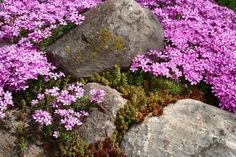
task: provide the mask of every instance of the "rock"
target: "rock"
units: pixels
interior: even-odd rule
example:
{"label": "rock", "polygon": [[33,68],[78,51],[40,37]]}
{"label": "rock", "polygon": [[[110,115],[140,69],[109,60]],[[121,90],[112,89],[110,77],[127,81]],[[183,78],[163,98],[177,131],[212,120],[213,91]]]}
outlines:
{"label": "rock", "polygon": [[15,143],[17,139],[16,138],[16,137],[3,130],[0,130],[0,157],[14,157],[16,156]]}
{"label": "rock", "polygon": [[24,157],[46,157],[46,153],[45,153],[43,148],[34,144],[31,144],[27,149],[25,152]]}
{"label": "rock", "polygon": [[87,117],[83,125],[80,126],[77,131],[78,131],[79,135],[88,143],[95,143],[96,141],[103,140],[108,137],[111,137],[112,134],[115,130],[115,122],[117,111],[122,108],[123,108],[127,101],[126,99],[122,98],[121,94],[117,91],[113,89],[108,86],[104,86],[100,85],[97,83],[90,83],[86,85],[85,86],[85,94],[87,95],[90,90],[95,88],[105,90],[106,94],[104,102],[100,104],[100,107],[94,107],[91,112],[89,117]]}
{"label": "rock", "polygon": [[29,126],[28,122],[29,124],[30,119],[18,120],[17,119],[17,115],[22,115],[20,116],[28,117],[26,116],[30,113],[24,112],[23,114],[21,110],[13,109],[15,110],[11,110],[7,111],[6,117],[1,121],[1,129],[6,130],[9,132],[7,133],[13,134],[17,134],[17,128],[20,127],[29,127]]}
{"label": "rock", "polygon": [[142,8],[138,3],[133,0],[107,0],[102,4],[90,10],[84,14],[86,18],[83,24],[70,31],[70,32],[59,39],[53,44],[46,49],[49,60],[62,70],[65,73],[72,75],[77,78],[90,76],[96,72],[100,72],[109,70],[113,68],[115,64],[119,64],[122,67],[129,67],[133,58],[139,54],[146,53],[150,49],[160,50],[163,46],[163,28],[151,11],[147,9]]}
{"label": "rock", "polygon": [[[20,157],[19,147],[17,146],[19,141],[19,137],[17,137],[20,128],[25,128],[29,127],[30,120],[26,118],[26,119],[17,120],[17,115],[21,114],[21,115],[25,114],[24,117],[30,117],[25,115],[30,114],[26,111],[23,113],[19,113],[23,111],[19,111],[15,109],[16,110],[9,110],[5,119],[1,120],[0,137],[0,157]],[[24,153],[24,157],[46,157],[46,152],[45,152],[43,147],[37,145],[35,145],[39,143],[37,139],[39,135],[34,135],[32,139],[33,143],[29,141],[25,141],[27,142],[27,148],[25,148]],[[43,145],[42,141],[41,140],[41,145]]]}
{"label": "rock", "polygon": [[220,109],[195,100],[187,99],[178,101],[176,104],[171,104],[164,109],[164,114],[159,117],[152,117],[146,118],[144,122],[131,128],[124,137],[121,143],[121,146],[125,153],[130,157],[202,157],[236,157],[236,116],[232,113]]}

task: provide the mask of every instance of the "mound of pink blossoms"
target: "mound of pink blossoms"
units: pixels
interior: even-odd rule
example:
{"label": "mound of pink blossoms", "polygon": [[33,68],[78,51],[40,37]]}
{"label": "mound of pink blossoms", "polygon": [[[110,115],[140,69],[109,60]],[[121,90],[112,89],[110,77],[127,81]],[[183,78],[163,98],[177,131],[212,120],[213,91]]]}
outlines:
{"label": "mound of pink blossoms", "polygon": [[102,2],[99,0],[4,0],[4,2],[0,4],[0,41],[4,39],[13,39],[19,36],[22,32],[26,33],[25,37],[20,40],[30,40],[36,42],[38,42],[45,38],[47,38],[51,35],[51,31],[61,25],[66,25],[69,23],[74,23],[78,25],[82,23],[85,19],[83,15],[80,15],[90,8]]}
{"label": "mound of pink blossoms", "polygon": [[[81,24],[85,19],[82,13],[102,2],[102,0],[31,0],[5,0],[0,3],[0,42],[13,43],[15,44],[12,44],[0,46],[0,87],[3,91],[0,93],[11,93],[8,91],[18,91],[27,88],[28,81],[31,79],[37,79],[40,74],[47,77],[56,77],[58,74],[53,74],[52,70],[56,69],[48,63],[44,53],[37,49],[38,43],[51,36],[53,30],[62,25],[66,25],[70,23],[73,23],[77,25]],[[0,95],[0,117],[4,117],[2,111],[6,111],[4,106],[9,106]],[[8,98],[12,101],[12,97]]]}
{"label": "mound of pink blossoms", "polygon": [[27,80],[32,79],[37,79],[38,75],[49,75],[50,71],[52,67],[47,61],[46,57],[40,54],[36,49],[20,47],[16,45],[9,45],[11,46],[6,46],[2,48],[0,48],[0,87],[3,87],[9,90],[18,90],[27,88]]}
{"label": "mound of pink blossoms", "polygon": [[236,13],[228,8],[220,6],[212,0],[138,0],[142,5],[151,9],[161,22],[165,31],[166,45],[164,50],[160,52],[154,50],[150,51],[148,55],[137,56],[133,62],[130,70],[135,71],[141,68],[144,72],[149,72],[157,76],[164,76],[176,79],[183,76],[192,84],[196,84],[202,80],[211,85],[214,93],[220,100],[220,106],[229,110],[229,111],[236,112],[236,36]]}
{"label": "mound of pink blossoms", "polygon": [[61,25],[66,25],[69,23],[81,24],[85,18],[81,14],[90,8],[100,3],[100,0],[56,0],[52,1],[46,0],[4,0],[0,5],[0,42],[7,40],[13,41],[18,38],[18,42],[12,45],[6,46],[6,45],[0,48],[0,87],[5,89],[16,90],[26,89],[27,85],[27,81],[30,79],[36,79],[38,75],[49,75],[49,71],[53,69],[53,68],[47,61],[43,53],[36,49],[36,44],[51,36],[53,30]]}

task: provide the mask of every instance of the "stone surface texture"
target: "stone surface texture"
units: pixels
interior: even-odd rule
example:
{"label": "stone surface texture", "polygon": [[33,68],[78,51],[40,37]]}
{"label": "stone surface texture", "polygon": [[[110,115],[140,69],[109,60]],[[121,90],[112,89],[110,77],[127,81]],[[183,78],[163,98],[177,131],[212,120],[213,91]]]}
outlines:
{"label": "stone surface texture", "polygon": [[227,112],[213,106],[208,105],[198,101],[189,99],[179,101],[175,104],[171,104],[164,109],[164,114],[159,117],[147,117],[144,122],[131,128],[124,137],[121,146],[125,153],[130,157],[236,157],[236,116],[232,113]]}
{"label": "stone surface texture", "polygon": [[94,143],[99,140],[103,140],[108,137],[112,137],[111,136],[115,129],[115,122],[117,111],[122,108],[123,108],[127,101],[127,100],[123,98],[119,92],[114,89],[113,89],[108,86],[104,86],[97,83],[90,83],[86,85],[85,86],[85,94],[87,95],[90,90],[93,89],[101,89],[105,91],[106,93],[105,99],[103,103],[102,103],[97,107],[93,107],[92,112],[91,112],[89,117],[87,117],[83,125],[80,126],[77,131],[78,131],[79,135],[88,143]]}
{"label": "stone surface texture", "polygon": [[[17,128],[23,127],[29,127],[29,125],[30,119],[26,118],[26,119],[17,120],[16,116],[21,111],[15,110],[11,110],[7,112],[7,115],[5,119],[1,120],[0,129],[0,157],[21,157],[21,156],[17,147],[19,138],[17,136],[19,133]],[[41,146],[43,143],[37,139],[39,135],[34,135],[33,138],[29,138],[34,142],[31,142],[27,140],[27,146],[24,151],[24,157],[46,157],[46,154],[43,147]],[[26,110],[24,114],[29,114]],[[36,145],[39,144],[41,145]]]}
{"label": "stone surface texture", "polygon": [[86,19],[83,23],[72,30],[47,48],[48,59],[56,66],[60,68],[65,73],[70,74],[77,78],[91,76],[93,73],[98,72],[107,71],[113,68],[115,64],[119,64],[122,67],[129,67],[133,58],[139,54],[145,53],[150,49],[159,50],[163,48],[163,35],[164,37],[163,28],[151,11],[141,7],[138,3],[133,0],[107,0],[102,4],[90,10],[84,14]]}
{"label": "stone surface texture", "polygon": [[15,136],[13,136],[6,131],[2,130],[0,130],[0,157],[14,157],[16,156],[15,145],[16,140],[17,140]]}

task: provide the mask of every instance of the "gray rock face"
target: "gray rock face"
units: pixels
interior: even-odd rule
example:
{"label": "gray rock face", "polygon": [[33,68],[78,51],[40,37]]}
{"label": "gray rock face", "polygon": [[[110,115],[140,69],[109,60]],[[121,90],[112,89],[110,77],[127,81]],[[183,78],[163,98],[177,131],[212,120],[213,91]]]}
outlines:
{"label": "gray rock face", "polygon": [[[28,121],[19,121],[16,119],[16,114],[20,112],[16,110],[12,110],[7,112],[7,116],[5,119],[1,120],[0,137],[0,157],[20,157],[21,155],[19,154],[17,146],[19,141],[17,140],[19,140],[17,136],[19,134],[17,130],[17,128],[22,126],[27,127],[30,125],[26,122]],[[25,148],[24,153],[24,157],[46,157],[46,154],[43,147],[36,145],[36,143],[30,143],[28,140],[27,142],[27,148]],[[36,138],[37,136],[35,135],[34,137]],[[28,120],[29,123],[29,118]]]}
{"label": "gray rock face", "polygon": [[47,156],[43,148],[38,146],[34,144],[30,145],[27,149],[24,154],[24,157],[46,157]]}
{"label": "gray rock face", "polygon": [[90,76],[95,72],[106,71],[114,67],[115,64],[119,64],[122,67],[129,67],[133,58],[138,54],[146,53],[150,49],[160,50],[163,46],[163,28],[151,11],[143,8],[136,2],[133,0],[107,0],[107,1],[85,13],[86,19],[83,24],[72,30],[50,46],[48,47],[47,52],[49,60],[66,73],[68,73],[76,77],[85,77]]}
{"label": "gray rock face", "polygon": [[15,149],[15,144],[16,138],[17,137],[13,136],[7,132],[2,130],[0,130],[0,157],[13,157],[17,154],[14,153],[16,152]]}
{"label": "gray rock face", "polygon": [[[20,155],[17,151],[17,137],[14,135],[10,134],[7,132],[3,130],[0,130],[0,157],[20,157]],[[46,157],[46,153],[45,153],[43,148],[34,144],[30,144],[26,149],[24,152],[24,157]]]}
{"label": "gray rock face", "polygon": [[122,141],[121,146],[125,153],[130,157],[236,157],[236,116],[233,114],[195,100],[187,99],[178,101],[176,104],[171,104],[164,109],[164,114],[159,117],[149,117],[140,125],[135,126],[129,130]]}
{"label": "gray rock face", "polygon": [[108,86],[104,86],[100,85],[97,83],[90,83],[85,86],[85,95],[86,93],[87,95],[90,90],[95,88],[105,90],[106,94],[104,102],[100,104],[100,107],[94,107],[91,112],[89,117],[87,117],[83,125],[82,125],[78,128],[78,132],[81,137],[88,143],[94,143],[99,140],[103,140],[108,137],[112,137],[111,136],[115,129],[115,124],[114,124],[116,117],[117,111],[122,108],[123,108],[127,101],[126,99],[122,98],[121,94],[117,91],[113,89]]}

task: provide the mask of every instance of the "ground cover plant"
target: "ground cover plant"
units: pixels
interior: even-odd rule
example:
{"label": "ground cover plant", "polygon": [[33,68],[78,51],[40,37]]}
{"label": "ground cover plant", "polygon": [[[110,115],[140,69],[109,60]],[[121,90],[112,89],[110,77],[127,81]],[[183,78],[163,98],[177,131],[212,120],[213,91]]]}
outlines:
{"label": "ground cover plant", "polygon": [[[28,110],[32,120],[32,125],[36,125],[43,136],[50,139],[49,142],[59,148],[58,152],[66,156],[82,156],[86,154],[93,156],[103,153],[107,156],[111,155],[124,156],[117,145],[125,132],[134,124],[142,122],[149,113],[157,116],[162,114],[162,108],[168,104],[182,98],[194,98],[212,104],[219,101],[220,107],[236,113],[236,15],[234,11],[219,5],[212,0],[136,0],[143,6],[150,9],[159,19],[165,30],[165,49],[161,51],[150,50],[149,54],[137,56],[133,61],[130,70],[122,70],[117,66],[114,71],[96,75],[79,80],[85,83],[95,81],[112,87],[121,92],[128,102],[123,109],[119,111],[116,121],[117,131],[112,139],[107,139],[91,145],[85,143],[73,133],[73,129],[82,125],[83,119],[89,116],[90,107],[102,102],[105,94],[103,90],[95,89],[90,92],[90,97],[84,97],[83,85],[57,71],[55,67],[48,62],[44,51],[46,47],[72,28],[82,23],[85,19],[83,13],[103,2],[103,0],[56,0],[52,1],[46,0],[5,0],[0,2],[0,42],[5,44],[0,45],[0,119],[5,119],[7,110],[18,107],[22,112]],[[18,147],[23,150],[26,146],[26,130],[23,126],[19,131]],[[236,5],[235,1],[220,0],[219,3],[235,9]],[[63,146],[67,141],[68,145]]]}
{"label": "ground cover plant", "polygon": [[203,80],[203,81],[212,86],[212,90],[217,97],[219,98],[221,107],[233,112],[236,112],[236,90],[235,86],[236,80],[236,75],[235,71],[236,63],[235,61],[236,57],[235,44],[236,34],[235,27],[236,15],[234,11],[224,7],[220,6],[211,0],[206,1],[202,0],[195,1],[189,0],[185,1],[179,0],[140,0],[140,3],[153,11],[160,20],[165,30],[165,36],[167,43],[165,49],[162,51],[151,50],[148,55],[144,56],[144,55],[137,56],[132,65],[130,70],[135,71],[141,68],[143,71],[151,73],[157,76],[165,76],[169,78],[177,79],[183,77],[192,84],[196,84]]}
{"label": "ground cover plant", "polygon": [[[28,88],[28,81],[32,79],[37,79],[38,76],[51,77],[55,78],[59,75],[53,72],[54,67],[49,63],[48,63],[44,52],[40,51],[40,43],[51,36],[56,28],[64,26],[71,23],[77,25],[81,24],[85,17],[80,15],[90,8],[100,3],[102,1],[95,0],[83,1],[79,0],[75,1],[46,1],[28,0],[18,1],[4,0],[0,5],[0,41],[6,43],[0,49],[0,68],[1,70],[0,87],[9,93],[9,99],[11,99],[10,92],[13,92]],[[4,101],[4,97],[1,97],[1,103],[6,104],[6,105],[2,105],[1,111],[4,111],[7,107],[7,105]],[[3,118],[5,113],[1,112]],[[4,93],[0,92],[2,96]]]}

